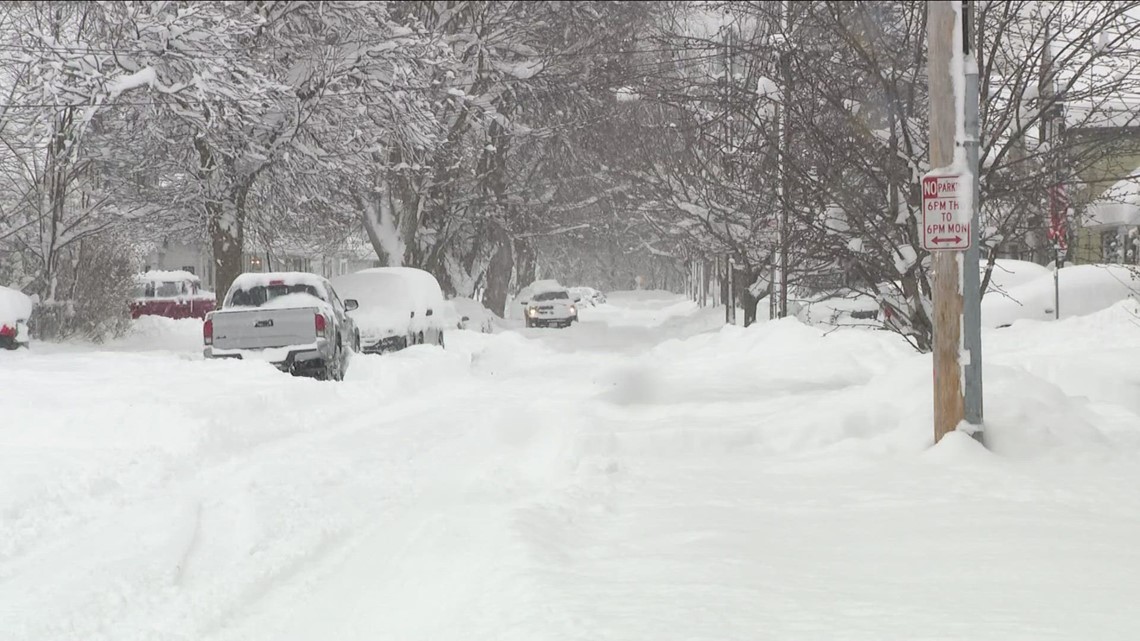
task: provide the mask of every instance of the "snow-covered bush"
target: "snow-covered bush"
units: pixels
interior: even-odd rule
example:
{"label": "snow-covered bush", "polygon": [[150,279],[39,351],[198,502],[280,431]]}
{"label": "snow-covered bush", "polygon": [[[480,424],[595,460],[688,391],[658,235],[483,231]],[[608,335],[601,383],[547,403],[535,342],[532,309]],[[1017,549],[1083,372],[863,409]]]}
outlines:
{"label": "snow-covered bush", "polygon": [[84,242],[68,250],[62,261],[67,267],[58,271],[54,299],[41,301],[36,307],[29,324],[34,336],[42,340],[60,340],[76,338],[98,342],[123,335],[130,327],[129,301],[134,289],[135,267],[131,259],[116,249],[116,244],[109,237]]}

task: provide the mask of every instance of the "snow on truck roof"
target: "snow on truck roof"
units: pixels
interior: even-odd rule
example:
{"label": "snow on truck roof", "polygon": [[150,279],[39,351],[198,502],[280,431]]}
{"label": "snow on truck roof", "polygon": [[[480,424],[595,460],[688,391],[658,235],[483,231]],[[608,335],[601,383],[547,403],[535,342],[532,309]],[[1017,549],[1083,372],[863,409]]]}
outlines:
{"label": "snow on truck roof", "polygon": [[544,293],[546,292],[568,290],[565,286],[561,285],[557,280],[549,279],[535,281],[523,289],[527,290],[534,294]]}
{"label": "snow on truck roof", "polygon": [[145,282],[168,282],[188,280],[195,282],[200,282],[200,278],[196,275],[190,272],[182,270],[152,270],[139,275],[138,280]]}
{"label": "snow on truck roof", "polygon": [[266,287],[276,285],[284,285],[288,286],[299,285],[307,285],[315,287],[323,292],[325,287],[325,279],[319,275],[303,272],[247,272],[238,276],[230,287],[230,291],[237,289],[248,289],[258,287]]}

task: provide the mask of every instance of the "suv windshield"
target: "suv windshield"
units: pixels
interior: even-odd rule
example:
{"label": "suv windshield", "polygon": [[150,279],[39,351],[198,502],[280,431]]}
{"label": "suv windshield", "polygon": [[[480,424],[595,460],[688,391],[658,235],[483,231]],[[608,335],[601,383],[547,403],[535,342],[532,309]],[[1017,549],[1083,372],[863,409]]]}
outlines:
{"label": "suv windshield", "polygon": [[538,301],[562,300],[569,299],[568,291],[547,291],[535,295],[533,300]]}
{"label": "suv windshield", "polygon": [[295,285],[280,285],[258,286],[247,289],[240,289],[233,292],[230,301],[230,306],[253,307],[259,307],[276,298],[292,294],[308,294],[318,298],[322,298],[315,287],[309,285],[297,284]]}

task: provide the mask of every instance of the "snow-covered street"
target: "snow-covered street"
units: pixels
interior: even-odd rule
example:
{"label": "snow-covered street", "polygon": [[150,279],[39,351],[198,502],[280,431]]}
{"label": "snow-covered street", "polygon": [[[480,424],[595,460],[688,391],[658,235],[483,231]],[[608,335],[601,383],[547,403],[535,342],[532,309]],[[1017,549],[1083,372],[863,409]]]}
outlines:
{"label": "snow-covered street", "polygon": [[807,639],[1133,640],[1140,636],[1140,320],[1135,302],[1125,302],[1092,316],[1051,323],[1024,322],[985,333],[987,450],[957,432],[932,448],[930,362],[888,331],[822,331],[791,320],[723,328],[723,309],[702,310],[671,293],[615,293],[570,329],[448,334],[447,349],[420,345],[388,356],[355,356],[343,384],[290,378],[264,363],[202,360],[199,321],[143,318],[129,338],[100,348],[42,344],[0,356],[0,637],[3,641],[320,640],[706,640]]}

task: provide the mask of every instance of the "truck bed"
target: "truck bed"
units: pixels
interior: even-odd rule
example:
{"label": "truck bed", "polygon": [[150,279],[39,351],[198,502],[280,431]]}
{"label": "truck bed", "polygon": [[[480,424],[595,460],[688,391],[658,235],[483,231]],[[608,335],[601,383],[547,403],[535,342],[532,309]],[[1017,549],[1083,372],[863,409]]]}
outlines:
{"label": "truck bed", "polygon": [[252,350],[310,344],[316,341],[315,315],[319,312],[316,307],[279,309],[241,308],[217,310],[213,315],[213,345],[215,349],[225,350],[246,349]]}

